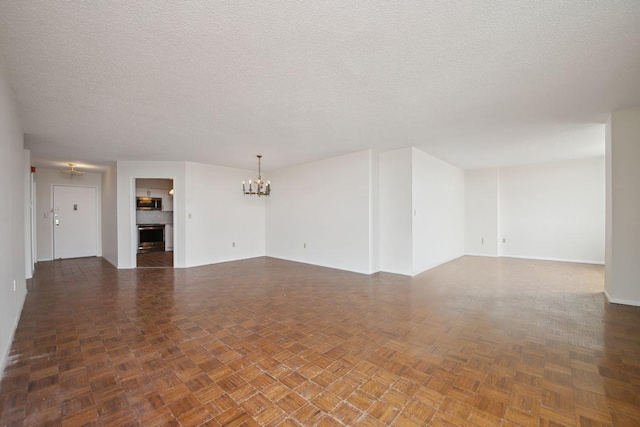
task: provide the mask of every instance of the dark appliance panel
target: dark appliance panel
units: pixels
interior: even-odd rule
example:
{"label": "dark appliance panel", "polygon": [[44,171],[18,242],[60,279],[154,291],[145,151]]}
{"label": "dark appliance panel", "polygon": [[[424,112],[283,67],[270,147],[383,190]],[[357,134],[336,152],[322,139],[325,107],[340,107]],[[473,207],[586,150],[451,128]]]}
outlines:
{"label": "dark appliance panel", "polygon": [[142,197],[136,197],[136,206],[137,210],[162,210],[162,198]]}
{"label": "dark appliance panel", "polygon": [[138,225],[138,253],[145,253],[159,251],[165,251],[165,224],[149,224],[147,225]]}

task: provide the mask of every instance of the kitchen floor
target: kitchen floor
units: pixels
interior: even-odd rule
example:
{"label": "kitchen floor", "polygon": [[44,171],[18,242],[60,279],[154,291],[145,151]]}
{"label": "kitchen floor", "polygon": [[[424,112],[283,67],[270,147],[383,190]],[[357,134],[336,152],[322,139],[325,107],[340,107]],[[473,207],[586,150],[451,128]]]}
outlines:
{"label": "kitchen floor", "polygon": [[369,276],[264,257],[185,269],[146,269],[118,270],[100,258],[38,262],[0,385],[0,426],[53,425],[326,426],[533,426],[640,425],[640,307],[609,304],[602,295],[603,266],[498,258],[463,257],[412,278],[383,272]]}
{"label": "kitchen floor", "polygon": [[141,254],[137,254],[137,268],[161,267],[165,267],[169,268],[173,267],[173,251],[159,251],[157,252],[153,252]]}

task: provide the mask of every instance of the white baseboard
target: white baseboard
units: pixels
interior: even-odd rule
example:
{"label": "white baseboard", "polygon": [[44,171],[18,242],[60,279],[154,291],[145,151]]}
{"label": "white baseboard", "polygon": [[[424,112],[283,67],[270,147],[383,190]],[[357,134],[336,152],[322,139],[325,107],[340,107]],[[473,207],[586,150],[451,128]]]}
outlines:
{"label": "white baseboard", "polygon": [[380,273],[393,274],[408,277],[413,277],[412,275],[404,272],[394,271],[386,270],[382,268],[378,269],[380,270],[371,273],[371,274]]}
{"label": "white baseboard", "polygon": [[469,253],[465,253],[464,256],[469,256],[486,257],[497,258],[500,256],[498,255],[493,255],[483,254]]}
{"label": "white baseboard", "polygon": [[466,254],[462,254],[453,257],[444,261],[440,262],[430,266],[427,268],[418,272],[412,274],[412,278],[422,273],[442,265],[448,263],[461,257],[465,255]]}
{"label": "white baseboard", "polygon": [[640,301],[630,300],[626,299],[612,298],[605,289],[603,292],[607,300],[611,303],[626,305],[635,306],[640,306]]}
{"label": "white baseboard", "polygon": [[102,258],[117,269],[118,267],[117,268],[117,263],[114,262],[110,259],[106,257],[102,256]]}
{"label": "white baseboard", "polygon": [[510,255],[505,254],[498,256],[500,257],[522,259],[549,261],[559,262],[578,263],[587,264],[604,265],[603,261],[584,260],[572,259],[553,258],[543,257],[534,257],[526,256]]}
{"label": "white baseboard", "polygon": [[19,322],[26,298],[28,291],[25,291],[23,295],[21,303],[19,304],[20,308],[18,311],[17,315],[14,320],[11,334],[9,339],[7,348],[5,353],[0,360],[0,377],[4,371],[11,349],[16,330]]}
{"label": "white baseboard", "polygon": [[318,263],[314,263],[306,261],[296,260],[298,259],[292,259],[281,257],[270,255],[264,255],[265,257],[283,260],[287,261],[294,262],[322,267],[329,268],[337,270],[350,272],[360,274],[371,275],[377,272],[372,272],[372,273],[354,270],[337,267],[335,266]]}

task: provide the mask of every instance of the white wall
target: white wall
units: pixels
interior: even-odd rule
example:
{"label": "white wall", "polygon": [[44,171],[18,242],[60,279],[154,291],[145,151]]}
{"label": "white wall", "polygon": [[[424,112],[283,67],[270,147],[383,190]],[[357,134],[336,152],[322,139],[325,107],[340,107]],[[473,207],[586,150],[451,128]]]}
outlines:
{"label": "white wall", "polygon": [[412,148],[406,148],[379,153],[379,208],[380,270],[397,274],[412,275],[413,271],[412,226]]}
{"label": "white wall", "polygon": [[[464,175],[461,170],[414,148],[407,148],[380,153],[366,151],[272,172],[269,176],[274,184],[274,193],[267,201],[266,215],[267,255],[279,258],[359,272],[368,274],[380,270],[398,274],[413,275],[460,256],[464,254]],[[323,184],[309,191],[309,177]]]}
{"label": "white wall", "polygon": [[[264,202],[245,199],[241,191],[242,180],[252,176],[255,172],[195,163],[181,162],[123,161],[117,163],[117,226],[118,268],[134,268],[136,263],[137,229],[135,225],[135,182],[137,178],[154,179],[172,179],[174,191],[173,201],[174,249],[174,267],[180,268],[259,256],[264,256]],[[231,246],[236,241],[236,247]]]}
{"label": "white wall", "polygon": [[25,167],[25,156],[28,157],[23,148],[23,134],[13,93],[8,83],[5,69],[0,57],[0,184],[0,200],[4,201],[3,216],[0,226],[0,292],[0,373],[4,368],[15,328],[19,319],[26,294],[25,254],[28,249],[29,241],[25,235],[25,175],[30,174],[29,169]]}
{"label": "white wall", "polygon": [[117,267],[118,263],[117,216],[117,169],[115,164],[107,169],[102,175],[101,219],[102,225],[101,235],[102,237],[102,257],[113,265]]}
{"label": "white wall", "polygon": [[607,125],[607,202],[607,264],[605,270],[605,293],[611,302],[635,305],[640,306],[640,191],[638,187],[640,180],[640,108],[612,112]]}
{"label": "white wall", "polygon": [[267,174],[273,185],[271,196],[266,201],[266,255],[278,258],[369,274],[371,270],[370,257],[370,172],[371,152],[364,151],[275,171]]}
{"label": "white wall", "polygon": [[494,168],[465,170],[465,253],[469,255],[489,256],[498,257],[498,169]]}
{"label": "white wall", "polygon": [[504,256],[592,263],[604,263],[605,199],[605,161],[602,157],[545,164],[502,168],[499,172],[499,195],[500,239],[507,239],[504,243],[500,240],[500,255]]}
{"label": "white wall", "polygon": [[369,190],[370,194],[369,207],[369,226],[370,238],[369,253],[370,273],[376,272],[380,271],[380,212],[379,208],[380,198],[380,187],[379,183],[380,169],[379,152],[372,150],[370,152],[370,161]]}
{"label": "white wall", "polygon": [[414,275],[464,255],[465,229],[465,187],[464,174],[462,170],[417,149],[412,148],[412,196],[413,208],[412,225],[413,259],[412,274]]}
{"label": "white wall", "polygon": [[58,169],[37,168],[35,176],[36,182],[36,223],[37,251],[38,261],[53,260],[53,219],[51,211],[53,206],[53,185],[59,185],[78,186],[95,187],[97,190],[98,206],[98,225],[97,253],[98,257],[102,255],[101,210],[101,200],[102,174],[88,172],[81,176],[72,177],[61,173]]}
{"label": "white wall", "polygon": [[117,166],[117,225],[118,269],[136,268],[137,230],[136,226],[135,189],[135,178],[155,178],[172,179],[174,184],[174,267],[178,268],[187,266],[186,255],[186,237],[185,190],[186,186],[185,177],[186,162],[153,161],[118,161]]}
{"label": "white wall", "polygon": [[186,192],[185,199],[187,216],[185,233],[187,246],[185,266],[189,267],[261,256],[265,256],[265,198],[244,196],[242,192],[242,182],[256,173],[251,171],[194,163],[186,163]]}

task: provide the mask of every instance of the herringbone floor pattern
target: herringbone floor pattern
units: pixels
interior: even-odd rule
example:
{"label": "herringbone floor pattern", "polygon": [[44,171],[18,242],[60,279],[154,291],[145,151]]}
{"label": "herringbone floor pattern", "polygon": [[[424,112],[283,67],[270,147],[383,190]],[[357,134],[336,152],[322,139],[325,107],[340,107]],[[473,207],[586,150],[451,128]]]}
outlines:
{"label": "herringbone floor pattern", "polygon": [[368,276],[267,258],[261,258],[190,269],[143,269],[118,271],[100,258],[38,263],[0,387],[0,426],[53,425],[312,426],[453,425],[460,426],[580,426],[640,425],[640,308],[607,304],[602,294],[603,268],[598,266],[506,259],[464,257],[413,278],[387,274]]}

